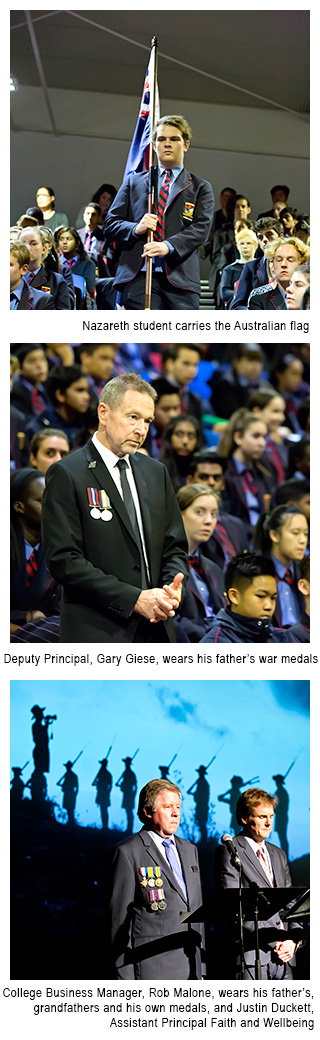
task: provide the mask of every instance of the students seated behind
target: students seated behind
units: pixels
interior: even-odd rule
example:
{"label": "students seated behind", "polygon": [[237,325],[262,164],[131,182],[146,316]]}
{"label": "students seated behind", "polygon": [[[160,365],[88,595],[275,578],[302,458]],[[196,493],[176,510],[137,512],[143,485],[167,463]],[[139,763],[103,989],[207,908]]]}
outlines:
{"label": "students seated behind", "polygon": [[310,555],[306,555],[302,560],[300,566],[300,574],[301,576],[298,582],[298,588],[300,593],[304,599],[305,608],[300,617],[298,622],[289,630],[297,642],[310,642]]}
{"label": "students seated behind", "polygon": [[19,240],[10,243],[10,309],[14,310],[18,309],[22,310],[39,309],[54,309],[54,303],[51,296],[28,285],[25,278],[29,270],[30,252],[27,246]]}
{"label": "students seated behind", "polygon": [[[241,520],[223,511],[219,505],[217,520],[212,534],[208,541],[200,547],[203,554],[224,570],[226,564],[239,550],[250,546],[246,528]],[[190,470],[187,476],[187,484],[201,484],[208,487],[220,497],[225,488],[225,481],[224,476],[227,466],[227,459],[220,455],[212,448],[203,448],[202,450],[194,454],[190,460]]]}
{"label": "students seated behind", "polygon": [[306,291],[310,286],[310,264],[302,264],[297,267],[293,273],[286,292],[287,306],[288,309],[301,309],[303,297]]}
{"label": "students seated behind", "polygon": [[202,351],[199,345],[193,344],[185,344],[181,343],[172,345],[163,351],[162,360],[162,367],[164,376],[174,385],[179,394],[181,401],[181,411],[185,414],[193,415],[201,422],[203,412],[202,401],[199,395],[189,390],[189,385],[195,378],[197,374],[199,363],[202,357]]}
{"label": "students seated behind", "polygon": [[83,212],[84,227],[79,229],[79,235],[84,246],[86,252],[90,254],[96,264],[99,256],[104,252],[105,239],[102,229],[99,225],[101,217],[101,208],[98,203],[90,203],[86,205]]}
{"label": "students seated behind", "polygon": [[288,287],[295,269],[301,264],[306,264],[310,257],[310,250],[299,238],[291,237],[268,245],[265,252],[271,270],[272,283],[253,290],[250,294],[248,301],[248,309],[287,309],[286,291]]}
{"label": "students seated behind", "polygon": [[274,214],[274,209],[278,201],[284,202],[286,206],[290,192],[288,185],[278,184],[273,186],[270,190],[272,204],[272,208],[268,211],[259,214],[259,218],[272,217]]}
{"label": "students seated behind", "polygon": [[116,346],[110,344],[97,343],[93,344],[82,344],[77,348],[77,352],[83,372],[87,377],[88,384],[93,403],[98,401],[102,390],[105,385],[114,374],[114,361],[116,353]]}
{"label": "students seated behind", "polygon": [[217,369],[210,380],[208,385],[212,387],[212,392],[210,402],[215,414],[221,418],[229,419],[237,409],[246,406],[250,395],[260,389],[264,382],[262,373],[264,361],[264,355],[261,347],[254,343],[237,344],[233,349],[232,361],[229,368]]}
{"label": "students seated behind", "polygon": [[37,190],[36,197],[37,204],[42,211],[45,225],[49,227],[53,231],[59,226],[68,224],[68,219],[66,214],[62,212],[56,212],[55,207],[55,193],[51,186],[47,187],[41,187]]}
{"label": "students seated behind", "polygon": [[235,234],[235,241],[240,258],[233,261],[233,263],[224,267],[221,278],[219,294],[220,299],[225,306],[229,306],[234,296],[235,286],[241,276],[244,264],[253,260],[258,245],[258,241],[254,231],[247,229],[243,229]]}
{"label": "students seated behind", "polygon": [[44,263],[49,251],[47,242],[42,233],[40,228],[26,228],[21,231],[20,240],[26,244],[30,252],[30,256],[29,269],[24,278],[31,287],[45,292],[51,295],[56,310],[71,309],[70,297],[68,287],[62,275],[50,270],[46,270]]}
{"label": "students seated behind", "polygon": [[150,425],[145,443],[145,447],[151,457],[158,459],[162,448],[164,433],[170,421],[181,414],[181,402],[179,393],[177,387],[166,379],[160,377],[150,381],[158,396],[155,405],[154,419]]}
{"label": "students seated behind", "polygon": [[288,353],[275,360],[270,369],[269,377],[271,383],[280,395],[284,398],[286,407],[286,423],[294,433],[300,433],[300,425],[298,419],[298,412],[301,399],[306,391],[307,387],[303,382],[303,365],[301,359],[292,353]]}
{"label": "students seated behind", "polygon": [[44,556],[41,540],[41,519],[42,499],[45,481],[44,475],[29,468],[22,468],[11,477],[10,504],[11,583],[10,624],[10,631],[14,632],[19,628],[29,622],[52,615],[57,615],[59,611],[59,591],[56,583],[49,574]]}
{"label": "students seated behind", "polygon": [[96,269],[94,261],[88,255],[85,250],[79,234],[74,227],[63,227],[55,233],[55,240],[62,254],[62,259],[70,268],[73,275],[84,277],[87,293],[94,298],[94,292],[96,276]]}
{"label": "students seated behind", "polygon": [[283,505],[296,505],[306,518],[309,525],[310,522],[310,481],[305,478],[301,479],[292,478],[275,487],[272,493],[272,507]]}
{"label": "students seated behind", "polygon": [[225,477],[225,491],[222,496],[222,503],[225,510],[238,517],[245,523],[249,536],[256,524],[261,512],[265,511],[269,506],[272,488],[275,478],[273,467],[269,465],[265,452],[266,439],[268,430],[265,422],[245,409],[239,409],[232,417],[220,439],[219,452],[227,458],[228,462]]}
{"label": "students seated behind", "polygon": [[19,372],[15,374],[12,386],[11,397],[11,403],[21,411],[27,418],[36,417],[43,413],[46,407],[47,400],[46,391],[46,382],[48,375],[48,363],[44,349],[39,343],[18,343],[14,345],[15,355],[19,363]]}
{"label": "students seated behind", "polygon": [[304,607],[298,587],[300,572],[299,566],[305,554],[308,542],[309,531],[307,521],[303,513],[295,506],[278,506],[269,513],[262,514],[259,519],[254,532],[253,541],[255,551],[267,556],[272,559],[276,572],[278,593],[275,614],[275,624],[282,628],[288,628],[297,622]]}
{"label": "students seated behind", "polygon": [[294,478],[299,479],[310,478],[310,438],[305,436],[298,441],[293,442],[289,447],[288,462],[286,477],[287,480]]}
{"label": "students seated behind", "polygon": [[[285,421],[285,403],[283,398],[271,387],[266,386],[251,396],[248,401],[248,408],[253,414],[257,414],[266,424],[268,429],[268,433],[266,441],[266,452],[270,457],[276,473],[277,479],[280,484],[285,478],[285,472],[288,460],[288,451],[281,428],[283,429]],[[288,429],[284,433],[289,433]]]}
{"label": "students seated behind", "polygon": [[71,449],[75,437],[84,424],[90,398],[87,378],[79,365],[62,366],[61,365],[51,371],[46,384],[46,390],[49,402],[42,414],[28,423],[26,432],[30,439],[37,432],[49,426],[59,429],[66,433]]}
{"label": "students seated behind", "polygon": [[29,455],[30,466],[44,474],[46,473],[49,466],[65,457],[70,451],[69,443],[67,435],[60,430],[49,427],[34,434],[30,444],[30,457]]}
{"label": "students seated behind", "polygon": [[228,219],[219,230],[215,231],[213,238],[205,247],[204,251],[207,256],[210,252],[211,267],[208,280],[214,296],[216,294],[220,281],[221,273],[226,266],[232,264],[239,255],[235,239],[235,229],[237,221],[242,220],[247,221],[251,210],[249,201],[244,195],[236,195],[235,198],[231,198],[227,204],[227,211]]}
{"label": "students seated behind", "polygon": [[289,632],[273,628],[272,622],[277,600],[277,589],[276,572],[273,562],[264,556],[249,552],[244,552],[236,555],[227,566],[224,577],[227,606],[221,609],[213,620],[207,623],[207,631],[201,642],[219,643],[254,642],[260,643],[291,642],[295,641]]}
{"label": "students seated behind", "polygon": [[[10,400],[10,470],[14,470],[20,468],[24,465],[24,453],[25,433],[26,417]],[[10,394],[12,391],[14,376],[18,374],[20,370],[18,358],[14,355],[10,355]]]}
{"label": "students seated behind", "polygon": [[297,210],[290,207],[285,204],[282,208],[279,218],[282,225],[285,237],[289,237],[295,234],[295,228],[298,220],[302,218],[302,214],[298,214]]}
{"label": "students seated behind", "polygon": [[55,246],[54,234],[49,227],[40,226],[39,230],[44,241],[42,263],[48,276],[53,272],[63,277],[67,285],[70,299],[70,308],[75,310],[75,291],[71,271],[67,263],[63,262]]}
{"label": "students seated behind", "polygon": [[189,562],[190,571],[184,599],[175,623],[178,641],[198,642],[205,633],[205,618],[213,616],[223,604],[224,600],[223,578],[220,568],[202,554],[202,545],[211,538],[218,517],[219,498],[211,489],[200,484],[191,484],[178,490],[177,497],[188,542]]}
{"label": "students seated behind", "polygon": [[230,305],[230,309],[246,309],[251,291],[256,288],[268,284],[269,277],[265,252],[268,245],[274,241],[278,241],[281,236],[283,236],[283,231],[281,223],[273,217],[267,217],[256,221],[254,229],[257,237],[259,247],[262,252],[251,261],[247,262],[244,267],[233,299]]}
{"label": "students seated behind", "polygon": [[203,437],[202,428],[199,421],[192,415],[179,415],[169,422],[164,433],[162,447],[160,454],[159,459],[166,467],[168,471],[175,491],[185,484],[190,464],[190,458],[194,452],[199,450],[202,446],[203,442]]}

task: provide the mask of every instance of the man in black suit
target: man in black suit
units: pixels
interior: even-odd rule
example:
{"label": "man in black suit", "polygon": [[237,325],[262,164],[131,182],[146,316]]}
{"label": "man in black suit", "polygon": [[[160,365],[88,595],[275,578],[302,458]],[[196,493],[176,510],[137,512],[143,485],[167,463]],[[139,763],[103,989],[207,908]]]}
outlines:
{"label": "man in black suit", "polygon": [[[153,257],[153,268],[151,309],[195,309],[199,307],[200,285],[198,247],[207,240],[213,220],[214,200],[212,188],[209,183],[190,173],[184,168],[184,156],[190,146],[191,132],[189,125],[182,116],[165,116],[155,125],[154,140],[158,159],[155,214],[148,214],[148,173],[130,174],[121,187],[108,213],[105,228],[108,242],[116,241],[123,248],[113,285],[122,292],[122,303],[126,309],[143,309],[145,288],[145,257]],[[153,242],[147,243],[147,230],[153,231]]]}
{"label": "man in black suit", "polygon": [[33,289],[26,283],[23,276],[29,271],[30,252],[27,246],[22,242],[19,241],[10,243],[10,310],[23,309],[23,310],[36,309],[54,309],[54,302],[51,296],[45,292]]}
{"label": "man in black suit", "polygon": [[201,979],[205,973],[204,962],[203,925],[180,923],[180,912],[196,910],[202,903],[201,884],[196,846],[174,835],[180,823],[181,792],[179,788],[167,779],[155,779],[147,783],[140,793],[138,814],[143,826],[142,830],[124,841],[111,850],[106,878],[106,908],[107,948],[111,946],[112,976],[121,979]]}
{"label": "man in black suit", "polygon": [[[215,879],[218,890],[239,887],[239,859],[242,867],[242,887],[254,889],[256,885],[265,890],[272,888],[291,888],[291,880],[287,858],[284,851],[268,842],[274,819],[274,799],[266,792],[257,788],[249,788],[241,794],[237,804],[237,820],[243,829],[232,841],[238,857],[238,866],[236,859],[225,845],[218,846],[215,857]],[[292,978],[291,966],[297,946],[300,945],[301,933],[299,926],[293,926],[297,934],[297,940],[286,937],[286,925],[282,924],[279,914],[276,913],[267,920],[259,921],[259,938],[262,979],[277,979]],[[254,921],[246,920],[244,926],[245,978],[255,978],[255,958]]]}
{"label": "man in black suit", "polygon": [[104,642],[134,642],[175,641],[172,619],[180,603],[183,579],[188,573],[185,536],[182,521],[166,467],[139,452],[154,416],[155,390],[136,374],[124,374],[108,382],[101,394],[98,408],[99,428],[88,445],[48,469],[42,514],[45,550],[49,568],[63,587],[63,604],[61,614],[61,641]]}

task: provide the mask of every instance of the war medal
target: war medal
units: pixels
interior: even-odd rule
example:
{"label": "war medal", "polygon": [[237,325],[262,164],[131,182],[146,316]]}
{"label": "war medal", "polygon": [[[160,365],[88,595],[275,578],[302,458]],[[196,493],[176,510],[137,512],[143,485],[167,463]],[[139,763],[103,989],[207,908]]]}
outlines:
{"label": "war medal", "polygon": [[113,516],[109,497],[104,489],[100,491],[96,488],[92,487],[87,489],[88,498],[90,509],[90,515],[93,519],[107,521],[111,520]]}

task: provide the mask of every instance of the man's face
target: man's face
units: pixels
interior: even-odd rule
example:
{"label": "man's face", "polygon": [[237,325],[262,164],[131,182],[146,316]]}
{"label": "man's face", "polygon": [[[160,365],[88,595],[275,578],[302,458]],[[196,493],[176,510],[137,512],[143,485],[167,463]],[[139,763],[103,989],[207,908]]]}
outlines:
{"label": "man's face", "polygon": [[187,483],[192,483],[203,484],[213,488],[219,494],[224,488],[224,476],[222,467],[219,463],[213,462],[200,462],[190,480],[189,478]]}
{"label": "man's face", "polygon": [[154,405],[150,395],[130,389],[125,392],[122,400],[115,410],[111,410],[108,404],[100,402],[98,412],[100,424],[99,429],[99,439],[116,455],[120,458],[127,454],[134,454],[143,444],[147,435],[150,424],[154,417]]}
{"label": "man's face", "polygon": [[167,169],[171,169],[184,163],[184,156],[189,147],[189,142],[185,142],[181,133],[177,128],[169,124],[167,125],[161,125],[157,128],[156,145],[155,145],[159,163]]}
{"label": "man's face", "polygon": [[272,262],[275,280],[280,284],[282,288],[287,288],[291,280],[294,271],[297,267],[300,261],[300,258],[294,246],[284,243],[277,248]]}
{"label": "man's face", "polygon": [[157,798],[155,810],[152,813],[152,826],[156,833],[163,837],[169,837],[176,832],[180,821],[180,814],[181,798],[179,794],[169,789],[160,791]]}
{"label": "man's face", "polygon": [[19,286],[23,276],[28,272],[29,266],[28,264],[25,264],[20,267],[18,261],[14,255],[10,252],[10,290],[12,291]]}
{"label": "man's face", "polygon": [[68,442],[64,437],[56,435],[47,435],[41,442],[36,456],[30,453],[30,461],[32,465],[42,473],[46,473],[47,469],[55,462],[59,461],[67,455],[70,451]]}
{"label": "man's face", "polygon": [[251,838],[259,844],[268,839],[270,835],[273,823],[274,815],[274,809],[272,803],[270,804],[261,803],[252,809],[251,813],[246,818],[242,818],[243,827],[245,835]]}
{"label": "man's face", "polygon": [[48,363],[45,355],[42,349],[37,349],[29,352],[26,356],[21,364],[21,375],[34,385],[38,385],[41,383],[46,381],[48,374]]}
{"label": "man's face", "polygon": [[234,217],[234,221],[241,219],[247,219],[250,212],[251,212],[251,208],[246,199],[244,198],[240,198],[235,202]]}
{"label": "man's face", "polygon": [[88,387],[87,379],[83,377],[70,384],[70,385],[65,392],[57,391],[56,395],[59,403],[63,403],[70,412],[77,412],[83,414],[86,412],[89,404],[90,397]]}
{"label": "man's face", "polygon": [[259,245],[262,251],[265,252],[267,245],[277,240],[280,236],[278,231],[274,228],[267,228],[256,231],[256,233]]}
{"label": "man's face", "polygon": [[282,188],[278,188],[273,192],[271,196],[273,205],[277,202],[280,201],[286,203],[288,197]]}
{"label": "man's face", "polygon": [[275,610],[277,595],[277,588],[276,579],[268,575],[255,577],[252,582],[247,588],[243,590],[232,588],[228,589],[228,597],[233,612],[242,616],[258,619],[271,619]]}
{"label": "man's face", "polygon": [[87,206],[84,211],[83,216],[84,221],[87,231],[92,232],[96,229],[99,223],[100,216],[94,207]]}
{"label": "man's face", "polygon": [[160,397],[155,406],[154,422],[158,430],[165,430],[170,420],[178,416],[181,411],[181,404],[178,392],[173,394],[165,394]]}
{"label": "man's face", "polygon": [[115,354],[115,351],[113,347],[108,345],[99,345],[92,354],[86,353],[85,349],[81,354],[81,362],[87,374],[99,382],[106,382],[110,379],[112,372]]}
{"label": "man's face", "polygon": [[194,350],[182,347],[179,351],[177,359],[168,361],[168,372],[172,379],[181,387],[189,385],[196,376],[200,358],[198,352]]}

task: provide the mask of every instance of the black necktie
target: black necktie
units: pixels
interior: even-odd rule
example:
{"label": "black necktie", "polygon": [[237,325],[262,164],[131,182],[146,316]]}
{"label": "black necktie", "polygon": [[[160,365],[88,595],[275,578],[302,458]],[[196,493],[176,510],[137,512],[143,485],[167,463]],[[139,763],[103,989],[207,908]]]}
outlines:
{"label": "black necktie", "polygon": [[147,574],[143,549],[140,530],[137,517],[135,506],[127,476],[127,471],[128,465],[125,459],[118,459],[120,460],[116,463],[120,473],[120,478],[124,504],[128,514],[135,536],[135,537],[140,549],[141,563],[142,587],[147,588],[149,584]]}

